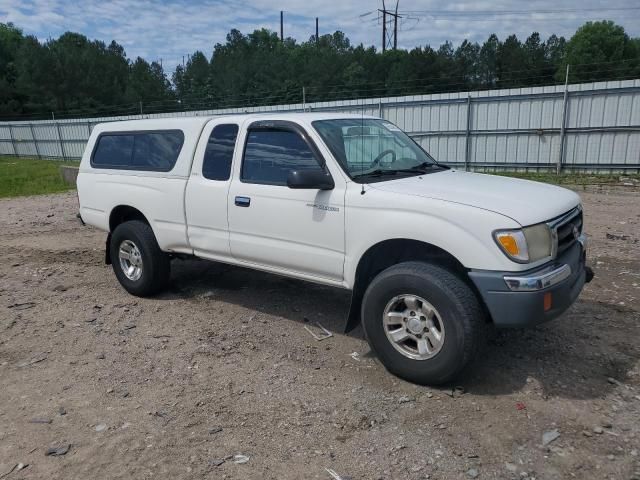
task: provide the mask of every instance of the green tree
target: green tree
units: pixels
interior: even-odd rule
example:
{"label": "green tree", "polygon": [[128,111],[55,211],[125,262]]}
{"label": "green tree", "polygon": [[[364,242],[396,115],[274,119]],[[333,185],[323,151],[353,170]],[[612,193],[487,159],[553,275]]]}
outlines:
{"label": "green tree", "polygon": [[478,87],[482,83],[484,70],[484,65],[481,65],[481,47],[476,43],[472,43],[465,39],[462,43],[456,50],[454,56],[457,69],[457,78],[468,88],[472,89]]}
{"label": "green tree", "polygon": [[548,83],[553,80],[548,75],[546,69],[547,65],[545,44],[541,40],[538,32],[533,32],[526,40],[523,45],[523,52],[525,57],[526,73],[526,78],[529,80],[528,85],[540,85]]}
{"label": "green tree", "polygon": [[516,35],[510,35],[500,46],[498,50],[497,66],[498,76],[498,81],[497,86],[501,88],[518,87],[528,85],[527,60],[526,53],[521,43],[518,39]]}
{"label": "green tree", "polygon": [[237,30],[231,30],[223,43],[214,44],[211,57],[199,51],[190,56],[186,64],[178,66],[169,81],[160,64],[140,58],[130,62],[123,47],[114,41],[108,44],[72,32],[41,42],[10,24],[0,24],[0,115],[17,115],[25,113],[65,113],[70,116],[138,112],[140,100],[146,111],[260,105],[301,102],[304,85],[307,102],[340,99],[428,93],[484,88],[516,87],[545,84],[553,80],[564,80],[565,65],[571,64],[572,81],[619,79],[640,75],[640,39],[629,37],[621,26],[605,21],[585,23],[568,42],[562,37],[551,35],[544,43],[537,32],[532,33],[523,43],[513,34],[501,42],[494,33],[481,45],[465,40],[456,48],[448,41],[436,49],[428,45],[382,52],[372,46],[352,45],[345,33],[338,31],[300,43],[290,37],[281,41],[277,33],[262,28],[246,35]]}
{"label": "green tree", "polygon": [[209,62],[202,52],[196,51],[189,59],[184,69],[177,69],[174,77],[174,81],[178,97],[181,101],[193,104],[202,102],[206,104],[207,100],[210,100],[209,90],[209,79],[210,67]]}
{"label": "green tree", "polygon": [[500,42],[496,34],[491,34],[481,47],[478,61],[479,65],[479,75],[483,87],[488,88],[493,88],[498,78],[498,57],[501,46]]}
{"label": "green tree", "polygon": [[25,113],[35,113],[50,112],[57,107],[54,94],[51,90],[49,77],[50,71],[53,67],[52,59],[46,50],[34,36],[27,36],[22,43],[16,62],[18,76],[15,89],[11,94],[21,102],[21,111]]}
{"label": "green tree", "polygon": [[43,46],[43,50],[29,59],[32,63],[24,67],[32,72],[31,79],[34,87],[43,88],[53,96],[57,110],[73,110],[77,114],[104,109],[114,104],[122,103],[128,75],[128,64],[123,48],[114,42],[108,47],[102,41],[90,41],[83,35],[67,32],[55,40],[49,40]]}
{"label": "green tree", "polygon": [[566,52],[566,41],[564,37],[558,37],[554,34],[552,34],[545,43],[545,57],[547,65],[552,68],[555,69],[559,67],[563,64]]}
{"label": "green tree", "polygon": [[612,78],[623,78],[638,71],[640,52],[638,48],[638,42],[630,39],[623,27],[611,21],[601,21],[597,22],[588,22],[577,30],[567,44],[563,64],[557,75],[563,77],[564,67],[567,63],[571,66],[570,81],[600,81]]}
{"label": "green tree", "polygon": [[6,24],[0,23],[0,112],[5,113],[15,113],[21,111],[24,99],[16,94],[18,73],[16,61],[19,55],[19,51],[24,41],[22,31],[10,23]]}
{"label": "green tree", "polygon": [[134,103],[141,102],[150,106],[156,105],[161,106],[173,97],[173,93],[171,89],[171,85],[161,65],[156,62],[149,63],[140,57],[136,57],[138,58],[130,65],[125,97],[127,102]]}

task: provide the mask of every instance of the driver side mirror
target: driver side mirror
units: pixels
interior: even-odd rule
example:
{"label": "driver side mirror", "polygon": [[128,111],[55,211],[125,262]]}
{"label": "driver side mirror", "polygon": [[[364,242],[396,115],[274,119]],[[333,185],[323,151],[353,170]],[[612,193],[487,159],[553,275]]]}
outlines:
{"label": "driver side mirror", "polygon": [[308,189],[331,190],[335,187],[334,181],[329,173],[319,169],[311,169],[307,170],[294,170],[289,172],[287,180],[287,187],[294,189]]}

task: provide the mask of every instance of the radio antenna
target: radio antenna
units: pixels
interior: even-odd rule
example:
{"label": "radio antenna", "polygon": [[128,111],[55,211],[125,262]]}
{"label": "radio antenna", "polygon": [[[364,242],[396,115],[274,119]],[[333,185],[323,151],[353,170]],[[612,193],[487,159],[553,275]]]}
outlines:
{"label": "radio antenna", "polygon": [[[364,173],[364,161],[365,153],[364,130],[364,100],[365,99],[361,98],[361,128],[360,132],[361,140],[361,175],[365,174]],[[361,195],[363,195],[367,192],[365,192],[364,181],[361,185]]]}

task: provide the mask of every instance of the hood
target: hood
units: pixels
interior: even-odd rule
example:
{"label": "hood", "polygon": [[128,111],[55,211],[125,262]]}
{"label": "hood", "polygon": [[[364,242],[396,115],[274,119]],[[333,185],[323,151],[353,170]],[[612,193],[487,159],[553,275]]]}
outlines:
{"label": "hood", "polygon": [[573,191],[552,185],[532,181],[492,175],[447,170],[445,171],[401,179],[370,184],[369,187],[384,191],[400,194],[412,195],[458,203],[495,212],[509,217],[523,226],[539,223],[556,217],[572,209],[580,203],[580,197]]}

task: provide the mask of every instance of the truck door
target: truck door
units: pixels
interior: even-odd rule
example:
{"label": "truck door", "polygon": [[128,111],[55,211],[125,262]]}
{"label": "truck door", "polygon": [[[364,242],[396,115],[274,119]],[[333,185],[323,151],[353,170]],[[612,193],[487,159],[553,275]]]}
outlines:
{"label": "truck door", "polygon": [[345,182],[342,176],[333,172],[334,187],[330,190],[321,190],[317,188],[295,189],[287,187],[288,172],[312,169],[324,172],[330,171],[316,145],[306,131],[296,123],[285,121],[255,121],[248,126],[238,147],[242,153],[242,161],[234,167],[234,180],[230,186],[228,203],[231,250],[233,257],[240,261],[301,274],[307,277],[316,277],[340,282],[343,278],[344,250],[344,210]]}
{"label": "truck door", "polygon": [[227,210],[227,202],[234,152],[240,124],[223,119],[215,119],[205,125],[196,150],[189,180],[187,184],[185,203],[186,207],[187,231],[190,244],[196,255],[207,258],[224,260],[230,258],[230,252]]}

